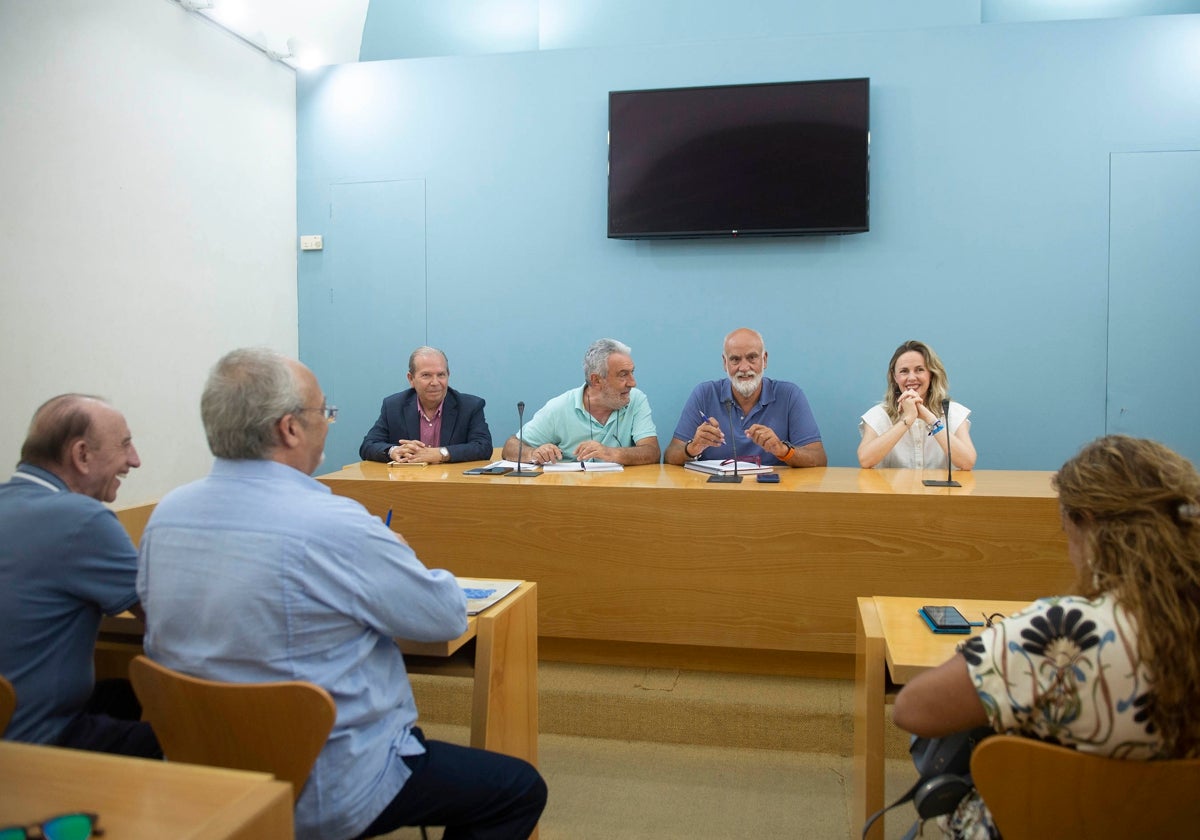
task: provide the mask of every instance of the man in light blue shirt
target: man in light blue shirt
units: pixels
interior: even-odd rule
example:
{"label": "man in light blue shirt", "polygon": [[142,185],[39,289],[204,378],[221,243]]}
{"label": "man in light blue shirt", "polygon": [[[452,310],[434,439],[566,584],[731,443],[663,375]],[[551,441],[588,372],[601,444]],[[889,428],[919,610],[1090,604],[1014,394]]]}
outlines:
{"label": "man in light blue shirt", "polygon": [[612,339],[601,339],[591,343],[584,357],[585,385],[568,391],[548,401],[520,431],[523,443],[514,435],[504,444],[503,458],[515,461],[519,454],[522,461],[540,464],[568,460],[601,460],[627,465],[659,463],[661,453],[647,398],[636,386],[631,350],[627,345]]}
{"label": "man in light blue shirt", "polygon": [[458,637],[467,626],[465,597],[448,571],[427,569],[403,540],[353,500],[337,496],[309,476],[322,462],[328,423],[335,417],[310,369],[267,350],[236,350],[224,357],[209,376],[200,406],[209,445],[217,459],[209,476],[167,494],[151,516],[141,542],[137,586],[147,614],[145,645],[148,656],[167,666],[203,678],[233,682],[304,680],[323,686],[337,703],[337,720],[296,805],[296,836],[333,840],[386,833],[405,825],[446,825],[446,837],[524,838],[533,830],[546,801],[546,786],[532,765],[508,756],[424,739],[403,658],[393,638],[440,642]]}

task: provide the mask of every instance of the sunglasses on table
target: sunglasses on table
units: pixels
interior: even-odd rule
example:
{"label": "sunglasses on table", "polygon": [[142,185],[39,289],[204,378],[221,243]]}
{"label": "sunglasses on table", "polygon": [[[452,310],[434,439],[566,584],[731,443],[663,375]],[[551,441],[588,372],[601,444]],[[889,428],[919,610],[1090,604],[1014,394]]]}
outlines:
{"label": "sunglasses on table", "polygon": [[39,823],[23,826],[14,826],[0,827],[0,840],[85,840],[104,834],[103,830],[96,825],[99,818],[95,813],[71,813],[53,817]]}

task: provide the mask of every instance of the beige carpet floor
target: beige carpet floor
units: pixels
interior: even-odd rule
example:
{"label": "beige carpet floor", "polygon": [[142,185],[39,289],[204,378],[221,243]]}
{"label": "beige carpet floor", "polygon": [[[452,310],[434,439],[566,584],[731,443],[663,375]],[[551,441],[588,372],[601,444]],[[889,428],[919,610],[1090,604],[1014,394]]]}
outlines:
{"label": "beige carpet floor", "polygon": [[[793,840],[797,838],[850,838],[850,793],[851,759],[826,753],[795,753],[773,750],[695,746],[551,735],[540,737],[540,767],[549,787],[549,800],[539,827],[541,840],[731,840]],[[899,796],[915,778],[910,761],[889,758],[887,772],[888,796]],[[884,835],[890,840],[899,840],[914,818],[911,807],[887,818]],[[428,736],[465,744],[468,728],[442,724],[428,724]],[[417,829],[404,829],[385,836],[390,840],[418,840]],[[440,829],[429,829],[430,840],[441,837]]]}
{"label": "beige carpet floor", "polygon": [[[852,765],[852,684],[836,681],[542,663],[539,672],[540,731],[538,764],[549,786],[549,800],[540,825],[540,840],[612,840],[616,838],[678,840],[849,838]],[[415,676],[413,682],[427,736],[460,743],[468,741],[469,681]],[[888,735],[887,790],[889,801],[904,792],[915,778],[903,733]],[[884,822],[887,839],[901,838],[915,817],[910,807],[898,809]],[[420,834],[415,828],[386,835],[391,840],[415,840]],[[430,828],[430,838],[441,838],[440,830]]]}

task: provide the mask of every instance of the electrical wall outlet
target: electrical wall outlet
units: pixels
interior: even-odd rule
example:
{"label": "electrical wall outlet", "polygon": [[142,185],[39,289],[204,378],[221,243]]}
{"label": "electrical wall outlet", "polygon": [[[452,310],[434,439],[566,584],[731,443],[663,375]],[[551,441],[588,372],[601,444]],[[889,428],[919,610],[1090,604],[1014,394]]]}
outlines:
{"label": "electrical wall outlet", "polygon": [[323,240],[321,235],[302,235],[300,238],[300,247],[302,251],[323,250]]}

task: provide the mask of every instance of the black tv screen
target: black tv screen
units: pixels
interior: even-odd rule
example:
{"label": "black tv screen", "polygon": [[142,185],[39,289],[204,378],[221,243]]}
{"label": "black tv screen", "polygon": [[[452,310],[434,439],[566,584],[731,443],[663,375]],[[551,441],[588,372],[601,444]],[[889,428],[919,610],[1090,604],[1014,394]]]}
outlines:
{"label": "black tv screen", "polygon": [[609,92],[608,238],[663,238],[802,235],[855,233],[869,231],[869,78]]}

